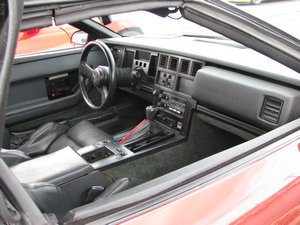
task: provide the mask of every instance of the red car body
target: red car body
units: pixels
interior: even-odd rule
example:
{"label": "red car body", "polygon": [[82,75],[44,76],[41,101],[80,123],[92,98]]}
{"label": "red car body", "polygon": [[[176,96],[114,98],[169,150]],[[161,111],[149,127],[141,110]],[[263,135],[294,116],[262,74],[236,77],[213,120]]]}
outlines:
{"label": "red car body", "polygon": [[300,133],[296,132],[288,138],[287,142],[275,143],[271,146],[265,148],[271,148],[273,152],[259,160],[255,159],[253,163],[235,169],[211,184],[200,188],[196,187],[188,193],[184,193],[171,201],[164,203],[160,206],[146,211],[141,214],[119,223],[123,225],[154,224],[160,225],[199,224],[241,224],[246,225],[269,224],[299,224],[300,198],[298,194],[300,190],[299,166],[300,162]]}

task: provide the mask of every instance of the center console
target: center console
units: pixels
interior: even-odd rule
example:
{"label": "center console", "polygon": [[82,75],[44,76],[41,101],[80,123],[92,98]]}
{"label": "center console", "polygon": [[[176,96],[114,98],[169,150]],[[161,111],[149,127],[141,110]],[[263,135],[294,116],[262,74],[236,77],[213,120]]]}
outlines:
{"label": "center console", "polygon": [[196,106],[196,102],[190,97],[158,87],[155,87],[154,92],[154,103],[159,109],[159,110],[156,116],[156,120],[160,123],[174,130],[180,134],[186,136],[188,132],[188,128],[192,110]]}
{"label": "center console", "polygon": [[124,146],[119,144],[117,141],[111,140],[107,139],[109,140],[104,140],[96,143],[77,150],[77,153],[84,159],[95,169],[104,169],[108,166],[111,166],[116,163],[120,162],[120,161],[132,156],[134,153],[132,152]]}
{"label": "center console", "polygon": [[107,139],[85,147],[76,151],[69,147],[66,147],[58,151],[33,159],[24,162],[11,167],[11,169],[21,183],[49,182],[58,185],[62,185],[73,181],[77,179],[91,174],[99,169],[104,169],[108,166],[121,161],[133,155],[134,154],[123,146],[118,144],[116,141]]}

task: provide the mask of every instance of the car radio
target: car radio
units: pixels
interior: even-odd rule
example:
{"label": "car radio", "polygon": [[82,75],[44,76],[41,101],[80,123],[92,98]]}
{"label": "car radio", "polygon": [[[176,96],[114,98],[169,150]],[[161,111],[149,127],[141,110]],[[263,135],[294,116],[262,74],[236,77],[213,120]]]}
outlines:
{"label": "car radio", "polygon": [[166,92],[163,92],[158,95],[158,102],[155,104],[159,107],[161,107],[165,110],[175,114],[180,117],[182,118],[185,111],[186,105],[186,100],[173,95]]}
{"label": "car radio", "polygon": [[156,88],[153,93],[154,97],[154,106],[158,106],[159,110],[156,116],[155,120],[175,130],[181,134],[186,135],[189,123],[192,108],[195,108],[196,104],[195,100],[188,96],[185,97],[177,95],[176,93],[172,93]]}

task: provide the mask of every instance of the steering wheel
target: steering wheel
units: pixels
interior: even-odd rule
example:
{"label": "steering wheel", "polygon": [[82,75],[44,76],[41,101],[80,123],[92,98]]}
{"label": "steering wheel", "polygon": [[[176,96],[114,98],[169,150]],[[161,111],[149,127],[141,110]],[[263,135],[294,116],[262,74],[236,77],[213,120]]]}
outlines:
{"label": "steering wheel", "polygon": [[[116,90],[117,83],[116,78],[116,68],[114,59],[112,54],[110,50],[106,44],[99,40],[95,40],[97,41],[92,41],[87,44],[83,50],[80,61],[79,70],[79,83],[81,92],[84,100],[90,108],[98,110],[106,107],[112,100],[115,94]],[[89,54],[94,47],[98,47],[103,53],[106,59],[108,67],[101,65],[94,69],[91,68],[87,63],[87,59]],[[101,104],[94,104],[88,95],[87,84],[92,82],[92,86],[96,88],[99,93],[101,97]]]}

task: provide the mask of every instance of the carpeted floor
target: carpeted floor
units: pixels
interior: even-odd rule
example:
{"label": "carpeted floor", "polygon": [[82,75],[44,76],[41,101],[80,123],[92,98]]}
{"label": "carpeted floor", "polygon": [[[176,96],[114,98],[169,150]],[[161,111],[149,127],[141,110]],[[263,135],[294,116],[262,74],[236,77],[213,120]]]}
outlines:
{"label": "carpeted floor", "polygon": [[208,124],[197,118],[194,112],[191,128],[188,140],[185,142],[176,146],[159,152],[136,160],[105,171],[106,172],[116,177],[124,177],[124,176],[141,178],[147,181],[153,179],[162,175],[180,168],[199,160],[246,141],[244,139]]}

